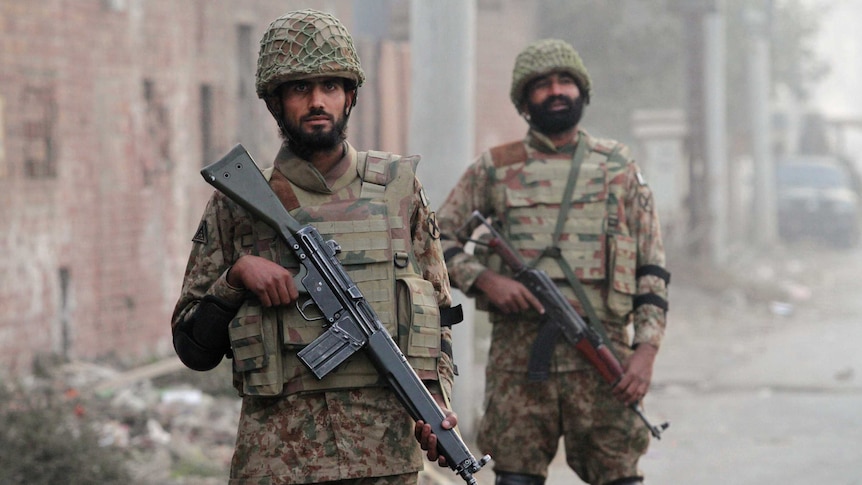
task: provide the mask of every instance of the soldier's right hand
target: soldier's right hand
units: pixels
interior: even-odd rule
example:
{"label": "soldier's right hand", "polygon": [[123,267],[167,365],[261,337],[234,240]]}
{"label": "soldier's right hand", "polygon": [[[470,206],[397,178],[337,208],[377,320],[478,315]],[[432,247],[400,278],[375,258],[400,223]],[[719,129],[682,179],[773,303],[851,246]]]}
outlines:
{"label": "soldier's right hand", "polygon": [[484,293],[492,304],[504,313],[518,313],[532,308],[543,315],[545,311],[541,303],[524,285],[517,281],[487,269],[481,273],[473,284]]}
{"label": "soldier's right hand", "polygon": [[230,269],[227,275],[228,283],[232,286],[246,289],[255,294],[264,306],[268,307],[273,306],[286,305],[298,299],[299,293],[292,273],[281,265],[261,257],[250,255],[244,255],[238,259]]}

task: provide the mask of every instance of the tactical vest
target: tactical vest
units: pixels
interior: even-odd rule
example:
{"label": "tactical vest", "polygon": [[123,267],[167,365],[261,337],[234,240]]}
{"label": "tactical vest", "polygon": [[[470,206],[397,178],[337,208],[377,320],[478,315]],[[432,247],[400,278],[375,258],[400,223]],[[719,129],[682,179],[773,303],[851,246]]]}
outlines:
{"label": "tactical vest", "polygon": [[[412,200],[417,157],[402,158],[383,152],[359,152],[357,168],[362,189],[358,198],[341,198],[342,192],[330,196],[312,197],[319,204],[306,204],[290,212],[301,223],[314,225],[325,239],[333,239],[341,246],[339,260],[406,356],[420,378],[437,380],[437,361],[440,351],[440,327],[439,310],[433,285],[422,277],[412,252],[410,217],[413,208],[403,201]],[[275,396],[304,392],[386,385],[363,352],[356,353],[336,370],[319,381],[299,360],[296,353],[326,330],[321,321],[314,319],[314,307],[303,309],[304,317],[295,305],[264,308],[256,298],[249,298],[231,323],[229,329],[234,357],[234,383],[241,395]],[[243,235],[243,245],[251,248],[252,253],[278,262],[287,268],[298,269],[300,265],[292,252],[268,225],[257,220],[250,234]]]}
{"label": "tactical vest", "polygon": [[[580,143],[588,143],[573,192],[571,205],[564,215],[565,220],[557,246],[581,283],[599,318],[608,323],[623,326],[632,308],[635,287],[636,248],[621,207],[625,186],[609,184],[610,180],[625,170],[628,160],[619,153],[623,146],[611,140],[592,139],[582,132]],[[495,199],[502,214],[504,235],[527,263],[535,262],[535,267],[548,273],[557,283],[564,295],[578,307],[577,299],[557,261],[553,258],[540,256],[552,244],[564,191],[573,163],[572,157],[540,159],[529,156],[524,142],[518,141],[491,149],[487,154],[493,162]],[[487,263],[493,270],[506,274],[507,269],[495,255],[488,255]],[[487,309],[487,301],[480,297],[476,304]]]}

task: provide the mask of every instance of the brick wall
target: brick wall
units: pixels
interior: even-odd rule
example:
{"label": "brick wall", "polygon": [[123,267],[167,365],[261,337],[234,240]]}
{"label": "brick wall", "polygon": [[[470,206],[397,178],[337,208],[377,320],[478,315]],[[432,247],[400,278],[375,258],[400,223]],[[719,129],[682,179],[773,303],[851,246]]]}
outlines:
{"label": "brick wall", "polygon": [[[311,7],[332,12],[350,26],[353,0],[290,1],[274,0],[5,0],[0,3],[0,331],[0,375],[29,373],[34,356],[49,354],[82,359],[112,358],[129,363],[172,353],[168,323],[180,286],[191,238],[210,191],[197,171],[241,141],[263,166],[270,163],[279,143],[272,118],[254,93],[253,78],[259,38],[270,21],[289,9]],[[477,36],[477,150],[523,135],[525,127],[507,99],[511,64],[532,26],[533,2],[518,0],[481,0]],[[360,95],[360,107],[355,119],[374,126],[352,127],[367,148],[398,150],[404,144],[407,108],[391,97],[367,109]],[[406,83],[409,54],[404,43],[383,47],[380,62]],[[379,111],[404,118],[379,124]],[[387,88],[406,95],[406,84]]]}
{"label": "brick wall", "polygon": [[[0,95],[2,99],[0,161],[0,363],[4,374],[28,373],[34,355],[50,353],[85,359],[112,357],[129,362],[171,352],[169,320],[179,289],[192,234],[210,191],[197,172],[206,160],[202,143],[202,92],[209,91],[211,112],[209,157],[226,152],[238,140],[240,132],[253,134],[243,141],[252,152],[271,157],[279,142],[269,114],[253,92],[253,66],[238,68],[248,59],[255,63],[260,35],[271,20],[290,8],[316,7],[349,17],[351,2],[188,0],[5,0],[0,3]],[[244,45],[240,38],[244,27],[249,34]]]}

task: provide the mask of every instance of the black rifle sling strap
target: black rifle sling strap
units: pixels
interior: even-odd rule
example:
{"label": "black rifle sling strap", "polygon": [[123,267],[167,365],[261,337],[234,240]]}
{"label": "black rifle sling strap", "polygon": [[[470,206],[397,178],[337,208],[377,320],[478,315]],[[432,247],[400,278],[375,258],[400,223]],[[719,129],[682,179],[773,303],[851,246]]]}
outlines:
{"label": "black rifle sling strap", "polygon": [[[602,324],[588,298],[578,278],[562,254],[558,244],[572,201],[574,190],[580,169],[587,152],[586,142],[582,139],[577,144],[563,196],[552,242],[539,257],[530,262],[530,267],[535,267],[543,257],[549,257],[556,260],[587,316],[586,322],[603,340],[613,355],[619,360]],[[528,369],[530,380],[541,381],[547,378],[554,347],[561,334],[557,326],[545,322],[540,328],[531,353]],[[619,146],[611,152],[610,158],[618,150]]]}

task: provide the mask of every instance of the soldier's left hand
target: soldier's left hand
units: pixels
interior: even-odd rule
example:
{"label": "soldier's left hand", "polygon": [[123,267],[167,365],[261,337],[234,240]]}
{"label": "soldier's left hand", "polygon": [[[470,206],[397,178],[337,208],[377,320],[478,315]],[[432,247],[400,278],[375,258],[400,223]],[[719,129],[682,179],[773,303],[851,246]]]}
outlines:
{"label": "soldier's left hand", "polygon": [[613,392],[616,397],[627,405],[631,405],[639,402],[644,398],[650,387],[654,361],[658,349],[650,344],[640,344],[625,365],[624,374],[620,380],[613,389]]}
{"label": "soldier's left hand", "polygon": [[[440,467],[447,467],[446,458],[438,452],[437,445],[437,437],[432,431],[431,425],[420,420],[415,423],[414,432],[415,436],[421,447],[426,453],[428,460],[437,462]],[[445,417],[440,426],[444,429],[453,429],[457,424],[457,415],[449,409],[443,409]]]}

